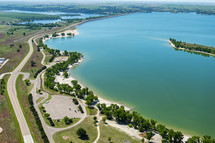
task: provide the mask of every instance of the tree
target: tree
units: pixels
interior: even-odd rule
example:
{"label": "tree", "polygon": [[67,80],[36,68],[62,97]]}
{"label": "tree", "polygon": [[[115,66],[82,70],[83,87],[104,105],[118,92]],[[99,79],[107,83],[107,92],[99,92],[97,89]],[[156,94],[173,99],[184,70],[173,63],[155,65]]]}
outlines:
{"label": "tree", "polygon": [[[162,139],[162,143],[167,143],[167,139],[163,138],[165,139]],[[171,142],[170,141],[170,143],[171,143]]]}
{"label": "tree", "polygon": [[152,119],[150,120],[152,127],[152,129],[155,130],[155,128],[157,121],[156,121]]}
{"label": "tree", "polygon": [[83,128],[79,128],[76,132],[76,133],[79,137],[79,138],[83,139],[87,137],[87,133],[86,132]]}
{"label": "tree", "polygon": [[79,104],[78,109],[79,109],[81,113],[85,113],[84,112],[81,106]]}
{"label": "tree", "polygon": [[77,83],[74,87],[78,92],[81,88],[82,87],[78,84]]}
{"label": "tree", "polygon": [[141,140],[142,143],[145,143],[143,142],[145,141],[143,137]]}
{"label": "tree", "polygon": [[165,126],[161,124],[158,124],[157,127],[157,129],[159,133],[162,137],[163,138],[167,137],[166,136],[167,130]]}
{"label": "tree", "polygon": [[41,89],[39,89],[37,90],[38,94],[41,94]]}
{"label": "tree", "polygon": [[102,120],[105,124],[106,121],[106,117],[103,117]]}
{"label": "tree", "polygon": [[108,140],[110,143],[112,138],[110,136],[109,138],[108,136]]}
{"label": "tree", "polygon": [[25,83],[28,87],[30,84],[30,80],[26,79],[25,82]]}
{"label": "tree", "polygon": [[71,118],[68,118],[66,115],[63,120],[64,120],[65,124],[68,125],[72,123],[73,122]]}
{"label": "tree", "polygon": [[168,131],[168,135],[167,135],[169,142],[172,142],[173,135],[174,133],[173,129],[171,129]]}
{"label": "tree", "polygon": [[68,56],[68,51],[65,50],[64,53],[65,56]]}
{"label": "tree", "polygon": [[23,33],[24,37],[26,34],[24,31]]}
{"label": "tree", "polygon": [[187,140],[187,143],[200,143],[200,137],[196,136],[194,136],[190,138]]}
{"label": "tree", "polygon": [[150,141],[152,137],[152,132],[151,131],[147,133],[146,134],[146,138]]}
{"label": "tree", "polygon": [[178,142],[178,143],[182,142],[183,136],[183,134],[179,131],[173,133],[174,142]]}
{"label": "tree", "polygon": [[95,116],[93,118],[95,122],[97,119],[97,117]]}
{"label": "tree", "polygon": [[37,64],[36,63],[35,61],[31,61],[31,67],[33,67]]}
{"label": "tree", "polygon": [[65,33],[61,33],[62,36],[65,36]]}
{"label": "tree", "polygon": [[212,143],[211,138],[211,136],[209,136],[205,135],[205,137],[204,135],[201,141],[203,142],[201,143]]}
{"label": "tree", "polygon": [[71,82],[74,86],[78,83],[77,80],[72,80]]}
{"label": "tree", "polygon": [[22,45],[20,43],[19,48],[22,48]]}
{"label": "tree", "polygon": [[65,70],[63,74],[64,78],[68,78],[68,72],[66,71]]}

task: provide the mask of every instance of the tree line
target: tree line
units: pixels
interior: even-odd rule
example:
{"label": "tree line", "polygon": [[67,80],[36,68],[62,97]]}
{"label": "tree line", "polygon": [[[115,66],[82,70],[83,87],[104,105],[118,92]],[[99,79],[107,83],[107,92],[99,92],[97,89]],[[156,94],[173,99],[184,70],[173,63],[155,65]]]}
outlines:
{"label": "tree line", "polygon": [[5,92],[6,87],[6,83],[4,79],[1,79],[0,82],[0,95],[3,95]]}
{"label": "tree line", "polygon": [[215,54],[215,48],[201,45],[187,43],[185,42],[175,40],[177,39],[170,38],[169,40],[174,44],[176,48],[182,48],[187,49],[191,51],[196,51],[208,53]]}
{"label": "tree line", "polygon": [[44,142],[45,143],[49,143],[48,137],[47,136],[43,128],[41,121],[37,112],[34,107],[33,98],[32,94],[30,94],[28,95],[28,99],[30,106],[31,107],[29,107],[33,114],[36,121],[36,123],[40,131],[40,133]]}

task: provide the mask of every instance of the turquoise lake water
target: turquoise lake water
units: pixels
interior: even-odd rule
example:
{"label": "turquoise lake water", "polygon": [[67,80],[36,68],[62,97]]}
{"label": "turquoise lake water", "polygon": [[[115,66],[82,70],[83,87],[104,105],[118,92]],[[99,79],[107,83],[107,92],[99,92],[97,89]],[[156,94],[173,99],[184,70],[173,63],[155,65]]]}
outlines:
{"label": "turquoise lake water", "polygon": [[204,135],[206,134],[215,137],[215,75],[215,57],[206,57],[176,50],[170,46],[167,40],[171,37],[180,40],[188,42],[202,44],[215,47],[215,16],[199,15],[193,13],[185,14],[157,13],[140,13],[89,22],[78,27],[79,35],[72,38],[64,38],[52,39],[46,42],[51,48],[72,51],[77,51],[83,53],[85,61],[71,71],[72,76],[78,79],[80,82],[94,90],[98,95],[130,106],[146,117],[155,119],[169,127],[183,131],[187,134]]}

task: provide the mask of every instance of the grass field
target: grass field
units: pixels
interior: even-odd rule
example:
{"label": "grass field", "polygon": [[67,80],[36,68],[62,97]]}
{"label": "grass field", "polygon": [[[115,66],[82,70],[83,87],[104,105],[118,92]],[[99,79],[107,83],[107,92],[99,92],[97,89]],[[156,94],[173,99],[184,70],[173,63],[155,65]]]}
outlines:
{"label": "grass field", "polygon": [[21,21],[29,21],[36,20],[51,19],[59,19],[60,17],[61,16],[53,15],[38,14],[30,13],[26,13],[10,12],[0,12],[0,17],[2,18],[6,18],[4,17],[8,18]]}
{"label": "grass field", "polygon": [[55,125],[56,128],[62,128],[70,126],[76,123],[81,119],[79,118],[73,118],[72,121],[74,122],[68,125],[66,125],[64,121],[62,120],[64,119],[60,119],[58,122],[55,118],[53,121]]}
{"label": "grass field", "polygon": [[44,99],[46,97],[41,97],[37,99],[36,102],[37,103],[38,103]]}
{"label": "grass field", "polygon": [[87,106],[86,109],[87,114],[90,115],[96,115],[97,113],[97,109],[96,108],[92,106],[92,107]]}
{"label": "grass field", "polygon": [[[70,142],[77,143],[91,143],[96,139],[97,135],[97,130],[95,125],[94,127],[93,121],[94,121],[92,117],[87,117],[83,122],[76,126],[72,128],[58,132],[53,135],[53,140],[54,138],[55,143],[72,143]],[[85,131],[86,129],[86,132],[89,138],[89,140],[81,140],[76,134],[76,132],[80,127],[84,129]]]}
{"label": "grass field", "polygon": [[[5,95],[0,95],[0,126],[3,130],[3,131],[0,135],[0,142],[5,143],[20,143],[24,142],[22,137],[21,132],[19,128],[19,125],[17,120],[13,109],[8,96],[7,89],[5,92]],[[9,77],[9,75],[5,75],[7,76],[3,76],[6,82]]]}
{"label": "grass field", "polygon": [[20,103],[23,113],[25,117],[31,133],[33,138],[35,142],[40,143],[44,141],[42,140],[40,132],[36,123],[36,121],[31,111],[30,110],[29,106],[30,106],[28,99],[28,96],[29,92],[27,87],[24,81],[22,80],[23,76],[24,75],[19,75],[16,82],[16,86],[18,99]]}
{"label": "grass field", "polygon": [[100,140],[99,138],[98,143],[111,143],[108,141],[108,137],[111,137],[111,142],[114,143],[125,143],[125,141],[130,141],[132,143],[140,143],[141,141],[135,138],[130,137],[130,136],[125,133],[120,131],[115,128],[110,126],[111,125],[105,124],[102,122],[101,121],[99,125],[100,129]]}
{"label": "grass field", "polygon": [[[42,53],[36,49],[38,48],[36,46],[34,43],[34,51],[31,57],[28,61],[24,67],[22,71],[30,73],[30,79],[34,79],[34,76],[37,71],[43,67],[43,64],[42,66],[41,61],[43,57]],[[31,65],[31,61],[33,61],[37,64],[36,65],[32,67]]]}

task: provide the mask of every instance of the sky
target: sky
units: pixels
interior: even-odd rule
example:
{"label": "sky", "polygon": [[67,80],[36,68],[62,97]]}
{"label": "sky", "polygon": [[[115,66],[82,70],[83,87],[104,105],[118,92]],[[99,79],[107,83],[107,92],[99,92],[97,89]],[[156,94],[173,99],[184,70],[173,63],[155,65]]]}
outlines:
{"label": "sky", "polygon": [[[127,1],[132,2],[170,2],[168,3],[172,2],[170,3],[174,2],[178,3],[178,2],[180,3],[181,2],[185,3],[183,2],[199,3],[215,3],[215,0],[6,0],[9,1],[14,1],[19,2],[23,1],[28,2],[47,2],[45,3],[50,2],[57,2],[61,3],[68,2],[74,3],[83,2],[94,2],[92,1],[99,2],[124,2],[122,1],[129,2]],[[1,1],[7,1],[5,0],[0,0]]]}

